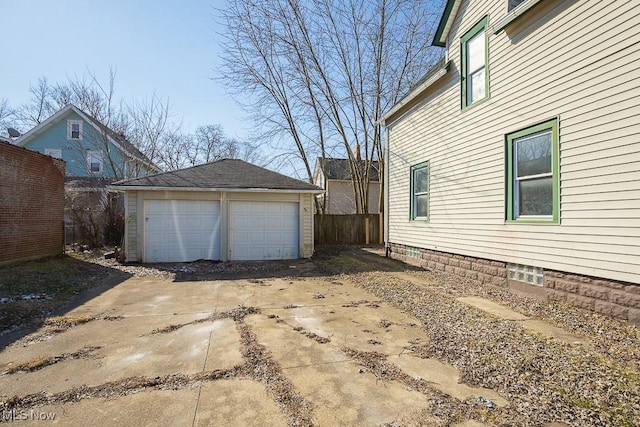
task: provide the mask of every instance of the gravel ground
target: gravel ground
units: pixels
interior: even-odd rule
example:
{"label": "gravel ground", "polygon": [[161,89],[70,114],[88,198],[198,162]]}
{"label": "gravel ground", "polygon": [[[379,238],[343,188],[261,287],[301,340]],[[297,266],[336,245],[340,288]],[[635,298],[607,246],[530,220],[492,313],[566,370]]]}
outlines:
{"label": "gravel ground", "polygon": [[[461,373],[461,383],[495,389],[511,403],[508,408],[492,411],[487,421],[493,425],[536,426],[559,420],[573,426],[640,426],[640,330],[633,325],[585,311],[566,304],[551,303],[516,295],[505,289],[484,285],[452,275],[409,269],[405,271],[426,284],[422,285],[398,278],[388,271],[390,266],[404,266],[392,260],[379,260],[383,271],[371,271],[370,264],[351,257],[351,261],[324,263],[323,268],[340,275],[335,280],[350,280],[383,300],[396,306],[420,320],[431,341],[417,349],[423,357],[432,357],[455,366]],[[488,298],[533,318],[544,320],[587,338],[589,344],[568,344],[525,330],[516,322],[497,319],[482,311],[457,302],[456,297],[474,295]]]}

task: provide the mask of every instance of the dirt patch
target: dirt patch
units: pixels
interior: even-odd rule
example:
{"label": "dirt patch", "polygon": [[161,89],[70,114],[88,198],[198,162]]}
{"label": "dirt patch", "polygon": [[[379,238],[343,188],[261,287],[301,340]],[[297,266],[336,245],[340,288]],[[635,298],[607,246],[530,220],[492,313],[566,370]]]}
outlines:
{"label": "dirt patch", "polygon": [[13,265],[0,267],[0,335],[4,334],[49,315],[71,297],[84,290],[89,289],[108,277],[117,276],[119,272],[112,270],[84,261],[80,256],[63,256]]}

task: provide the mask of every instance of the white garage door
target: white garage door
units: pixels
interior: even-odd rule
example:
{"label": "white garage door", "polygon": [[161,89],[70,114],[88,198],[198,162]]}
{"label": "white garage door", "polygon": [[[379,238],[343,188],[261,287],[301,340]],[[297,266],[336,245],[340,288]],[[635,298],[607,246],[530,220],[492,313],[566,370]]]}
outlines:
{"label": "white garage door", "polygon": [[157,201],[145,201],[145,262],[187,262],[201,259],[214,260],[220,260],[220,205],[218,201],[200,201],[161,200]]}
{"label": "white garage door", "polygon": [[230,260],[258,260],[295,259],[299,258],[299,203],[268,202],[230,202]]}

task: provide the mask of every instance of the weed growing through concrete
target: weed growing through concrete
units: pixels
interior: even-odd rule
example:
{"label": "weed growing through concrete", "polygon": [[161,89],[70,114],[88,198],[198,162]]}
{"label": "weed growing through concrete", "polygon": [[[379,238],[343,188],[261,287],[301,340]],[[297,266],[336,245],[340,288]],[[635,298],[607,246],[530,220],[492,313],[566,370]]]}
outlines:
{"label": "weed growing through concrete", "polygon": [[172,324],[152,330],[148,335],[168,333],[172,332],[187,326],[208,322],[211,322],[220,319],[232,319],[235,321],[243,320],[246,315],[260,313],[259,308],[252,307],[240,306],[235,309],[218,313],[214,313],[204,318],[181,324]]}
{"label": "weed growing through concrete", "polygon": [[59,355],[51,356],[42,356],[10,367],[5,373],[9,374],[13,374],[21,372],[31,372],[39,370],[43,368],[66,360],[75,359],[81,359],[91,357],[95,351],[100,349],[100,346],[86,346],[81,349],[72,353],[63,353]]}
{"label": "weed growing through concrete", "polygon": [[237,321],[236,323],[241,336],[241,350],[251,377],[264,385],[268,393],[284,413],[289,426],[314,426],[312,404],[296,391],[291,381],[286,378],[277,362],[273,359],[270,351],[264,346],[257,342],[257,337],[245,323]]}

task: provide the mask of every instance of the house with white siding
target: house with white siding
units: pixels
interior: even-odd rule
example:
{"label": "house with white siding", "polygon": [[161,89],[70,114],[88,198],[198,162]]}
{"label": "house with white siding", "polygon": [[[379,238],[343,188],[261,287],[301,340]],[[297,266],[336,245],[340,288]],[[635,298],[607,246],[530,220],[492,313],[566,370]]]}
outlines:
{"label": "house with white siding", "polygon": [[441,270],[489,283],[532,292],[549,299],[566,301],[600,313],[640,323],[640,29],[640,2],[552,0],[447,0],[432,44],[443,47],[443,57],[420,83],[384,116],[386,135],[385,241],[389,255],[436,270]]}

